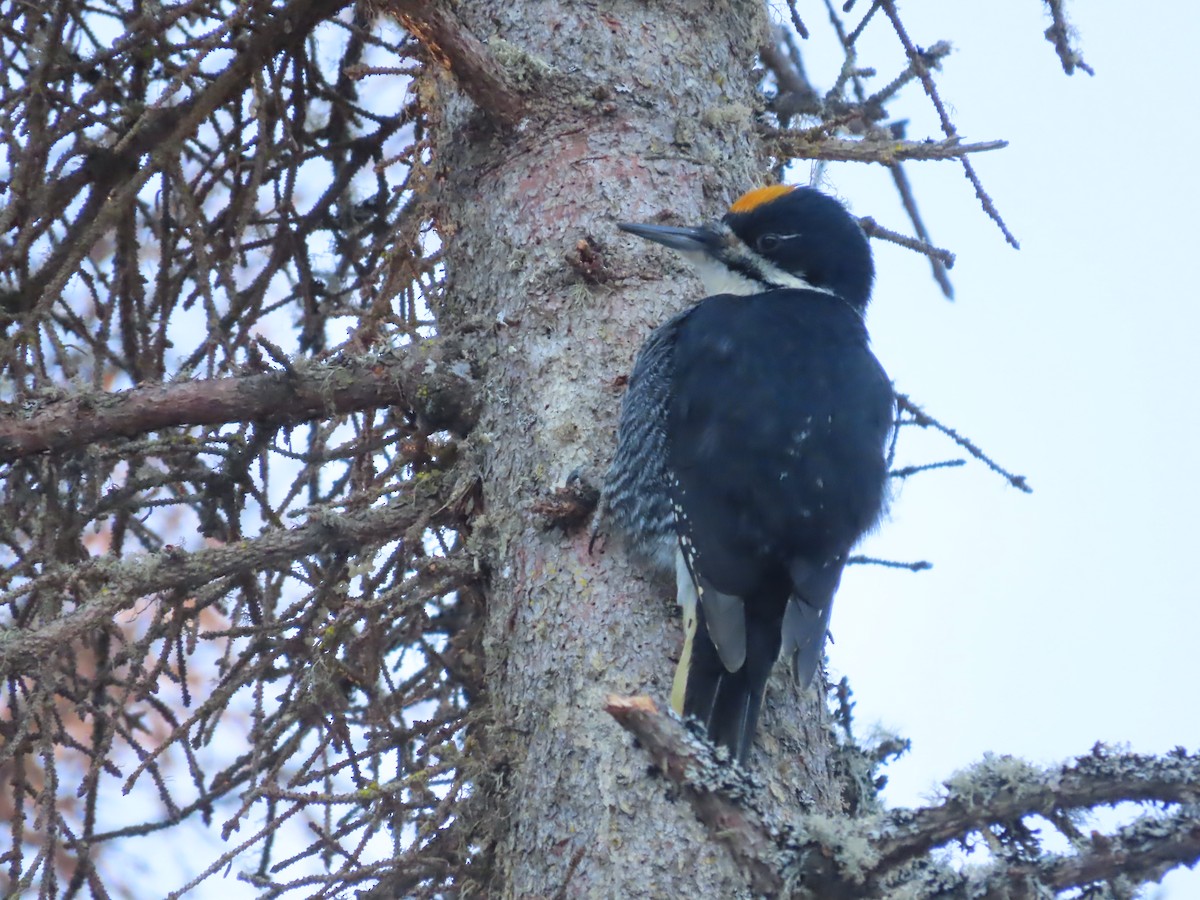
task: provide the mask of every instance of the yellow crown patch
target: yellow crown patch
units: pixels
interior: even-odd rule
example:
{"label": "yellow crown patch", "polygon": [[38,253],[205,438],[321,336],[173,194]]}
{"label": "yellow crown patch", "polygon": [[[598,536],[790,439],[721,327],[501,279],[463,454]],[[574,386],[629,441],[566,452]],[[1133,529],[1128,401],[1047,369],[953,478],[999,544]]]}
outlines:
{"label": "yellow crown patch", "polygon": [[737,199],[730,208],[729,213],[742,213],[749,212],[785,194],[790,193],[795,187],[791,185],[773,185],[750,190]]}

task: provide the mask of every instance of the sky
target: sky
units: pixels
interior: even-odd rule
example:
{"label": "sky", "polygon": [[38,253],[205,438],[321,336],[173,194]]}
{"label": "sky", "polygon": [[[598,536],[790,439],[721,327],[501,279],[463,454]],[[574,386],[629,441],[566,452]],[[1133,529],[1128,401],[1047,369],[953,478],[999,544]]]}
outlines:
{"label": "sky", "polygon": [[[1097,72],[1066,77],[1043,32],[1049,23],[1041,3],[913,3],[901,8],[910,36],[923,47],[945,38],[956,47],[936,81],[964,140],[1008,139],[1008,149],[974,157],[976,169],[1022,248],[1013,251],[981,209],[959,166],[913,162],[906,165],[934,242],[956,253],[954,302],[943,300],[922,257],[875,242],[878,276],[869,322],[876,350],[901,392],[970,438],[1004,466],[1027,477],[1035,492],[1026,496],[978,466],[925,474],[905,483],[894,499],[890,519],[861,548],[868,555],[934,563],[919,574],[859,566],[848,572],[834,610],[830,676],[850,678],[860,733],[878,726],[912,739],[912,753],[889,768],[888,802],[907,806],[930,801],[949,774],[994,751],[1049,765],[1087,752],[1097,740],[1143,752],[1200,748],[1200,605],[1196,586],[1200,367],[1200,314],[1189,260],[1195,251],[1200,183],[1193,160],[1200,138],[1189,68],[1200,39],[1200,9],[1183,1],[1133,8],[1113,1],[1069,4],[1083,57]],[[886,171],[841,163],[825,169],[823,184],[863,214],[899,231],[909,231]],[[863,34],[861,56],[888,78],[902,67],[895,39],[882,20]],[[909,138],[941,135],[920,89],[909,88],[892,113],[910,118]],[[840,60],[824,56],[823,21],[805,18],[814,36],[803,46],[813,80],[827,87]],[[901,462],[957,458],[952,445],[908,430],[901,444]],[[1173,900],[1200,896],[1200,872],[1170,875],[1156,896]]]}

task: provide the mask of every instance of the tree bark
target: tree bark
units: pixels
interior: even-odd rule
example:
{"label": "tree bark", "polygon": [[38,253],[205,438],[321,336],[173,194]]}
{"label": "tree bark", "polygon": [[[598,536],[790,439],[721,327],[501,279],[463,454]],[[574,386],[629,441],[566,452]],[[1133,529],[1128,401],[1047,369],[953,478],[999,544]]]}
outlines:
{"label": "tree bark", "polygon": [[[616,221],[696,221],[719,216],[738,193],[763,182],[768,165],[753,128],[756,99],[752,62],[766,35],[765,7],[756,0],[707,8],[680,3],[471,3],[457,7],[462,24],[504,64],[508,82],[527,93],[528,117],[509,131],[474,106],[469,89],[445,76],[435,98],[436,217],[444,240],[450,286],[444,308],[436,310],[444,335],[467,328],[480,375],[481,417],[470,441],[486,493],[472,541],[489,574],[485,647],[491,723],[480,732],[490,768],[479,781],[489,816],[479,842],[495,848],[488,897],[730,897],[749,892],[747,877],[668,784],[650,771],[650,759],[603,710],[606,694],[648,693],[665,704],[682,637],[671,584],[652,583],[611,540],[590,551],[587,530],[548,529],[534,508],[576,471],[597,483],[614,448],[616,413],[636,349],[655,326],[702,294],[684,261],[618,234]],[[842,809],[824,703],[775,678],[762,724],[756,767],[766,778],[765,799],[818,811]]]}

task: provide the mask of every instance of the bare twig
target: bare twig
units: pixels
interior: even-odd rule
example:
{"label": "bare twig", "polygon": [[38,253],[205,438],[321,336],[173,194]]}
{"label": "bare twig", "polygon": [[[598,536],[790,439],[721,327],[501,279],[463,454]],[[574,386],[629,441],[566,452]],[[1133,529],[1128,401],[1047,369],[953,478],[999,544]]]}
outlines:
{"label": "bare twig", "polygon": [[902,569],[913,572],[925,571],[932,568],[933,564],[927,561],[921,560],[909,562],[897,561],[859,555],[855,555],[848,558],[847,563],[855,565],[873,565],[888,568]]}
{"label": "bare twig", "polygon": [[859,219],[859,223],[865,233],[869,236],[876,237],[907,248],[927,256],[936,261],[941,262],[945,268],[952,268],[956,256],[950,251],[935,247],[923,240],[910,238],[879,225],[872,217],[864,217]]}
{"label": "bare twig", "polygon": [[[931,243],[930,236],[921,216],[916,199],[906,172],[901,162],[890,167],[893,180],[917,237],[921,242]],[[930,260],[934,278],[947,299],[953,299],[954,291],[948,273],[953,263],[953,256],[948,260],[931,255]]]}
{"label": "bare twig", "polygon": [[[844,36],[844,41],[845,45],[853,45],[865,29],[878,9],[878,2],[873,2],[864,15],[857,26]],[[844,11],[848,12],[851,4],[847,3],[844,7]]]}
{"label": "bare twig", "polygon": [[796,32],[801,38],[806,39],[809,37],[809,32],[800,17],[796,5],[796,0],[788,0],[788,6],[789,12],[793,26]]}
{"label": "bare twig", "polygon": [[1046,39],[1052,43],[1061,62],[1064,72],[1068,75],[1073,75],[1076,67],[1093,77],[1096,73],[1083,59],[1078,50],[1071,46],[1073,31],[1066,18],[1063,0],[1044,0],[1052,17],[1052,24],[1045,32]]}
{"label": "bare twig", "polygon": [[[937,113],[944,133],[948,140],[957,140],[958,135],[930,74],[922,54],[910,38],[900,19],[894,0],[879,0],[879,4],[889,19],[913,67]],[[966,155],[960,158],[964,171],[985,211],[1000,229],[1006,240],[1015,248],[1019,248],[1019,243],[1009,230],[990,197],[984,189],[980,180]]]}
{"label": "bare twig", "polygon": [[889,471],[889,478],[904,479],[923,472],[949,468],[956,468],[965,465],[967,461],[960,459],[947,460],[903,467]]}
{"label": "bare twig", "polygon": [[944,434],[994,472],[1002,476],[1014,487],[1026,493],[1032,493],[1032,488],[1028,485],[1026,477],[1009,472],[989,457],[975,444],[952,428],[945,425],[928,414],[914,403],[907,395],[899,394],[897,398],[897,405],[902,412],[907,412],[913,417],[912,423],[924,428],[932,428]]}

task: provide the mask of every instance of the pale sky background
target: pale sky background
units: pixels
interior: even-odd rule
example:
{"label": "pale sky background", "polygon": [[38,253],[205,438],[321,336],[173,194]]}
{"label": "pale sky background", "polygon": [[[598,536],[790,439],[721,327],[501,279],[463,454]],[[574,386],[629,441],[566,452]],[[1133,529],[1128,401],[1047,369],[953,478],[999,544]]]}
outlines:
{"label": "pale sky background", "polygon": [[[1200,750],[1195,520],[1200,494],[1193,472],[1200,435],[1200,363],[1193,348],[1200,324],[1190,264],[1200,180],[1189,162],[1200,147],[1199,105],[1186,85],[1200,36],[1200,10],[1185,0],[1136,6],[1107,0],[1069,5],[1084,57],[1098,72],[1067,77],[1042,33],[1049,22],[1038,2],[944,2],[904,3],[902,13],[913,40],[924,47],[944,38],[955,44],[937,83],[965,140],[1008,139],[1010,148],[974,158],[983,182],[1023,247],[1014,252],[979,208],[970,185],[952,162],[906,165],[934,241],[956,253],[954,303],[943,300],[922,257],[875,242],[879,275],[869,320],[877,352],[901,390],[1032,484],[1028,497],[977,465],[912,478],[896,497],[890,521],[862,549],[868,554],[935,564],[919,575],[857,566],[848,573],[834,611],[831,675],[852,681],[860,736],[878,724],[913,740],[912,753],[888,768],[890,804],[915,806],[934,797],[941,781],[991,750],[1047,764],[1085,753],[1098,740],[1158,754],[1178,745]],[[827,169],[824,186],[885,226],[909,231],[887,172],[875,167],[837,163]],[[179,835],[162,844],[130,845],[140,883],[178,887],[181,855],[197,870],[226,850],[218,841]],[[803,5],[813,37],[803,45],[813,81],[827,89],[840,67],[820,4]],[[879,66],[876,88],[905,66],[897,43],[881,15],[860,40],[862,63]],[[940,136],[931,107],[914,84],[890,110],[911,120],[908,137]],[[248,856],[188,895],[232,900],[257,894],[234,875],[253,862]],[[900,448],[903,461],[932,461],[961,455],[946,441],[908,431]],[[1200,873],[1170,875],[1161,898],[1200,898]]]}
{"label": "pale sky background", "polygon": [[[930,560],[935,568],[919,575],[857,566],[848,573],[833,612],[832,676],[851,678],[860,733],[876,722],[913,740],[912,753],[889,768],[888,802],[907,806],[927,801],[947,776],[992,750],[1047,764],[1085,753],[1098,740],[1144,752],[1200,748],[1200,605],[1196,586],[1200,361],[1195,342],[1200,326],[1194,274],[1200,182],[1194,162],[1200,131],[1190,78],[1200,37],[1200,8],[1191,3],[1070,3],[1084,58],[1097,72],[1066,77],[1052,48],[1040,35],[1049,23],[1040,2],[907,4],[901,11],[913,40],[925,47],[944,37],[956,47],[937,80],[960,133],[968,140],[1008,139],[1010,148],[973,158],[983,182],[1023,247],[1014,252],[981,210],[960,168],[944,163],[906,164],[934,242],[955,252],[955,303],[942,300],[925,260],[875,242],[879,277],[869,321],[877,353],[902,392],[969,437],[1003,465],[1027,477],[1035,492],[1027,497],[977,466],[919,476],[905,484],[883,529],[862,548],[871,555]],[[860,214],[908,231],[886,171],[841,163],[827,169],[826,183]],[[809,75],[827,87],[838,60],[824,57],[824,16],[807,14]],[[911,87],[892,113],[910,116],[909,137],[940,136],[930,105]],[[895,39],[881,20],[861,38],[863,63],[895,59],[885,78],[901,66]],[[1170,875],[1159,897],[1200,898],[1200,872]],[[959,457],[946,441],[911,439],[904,460]]]}

